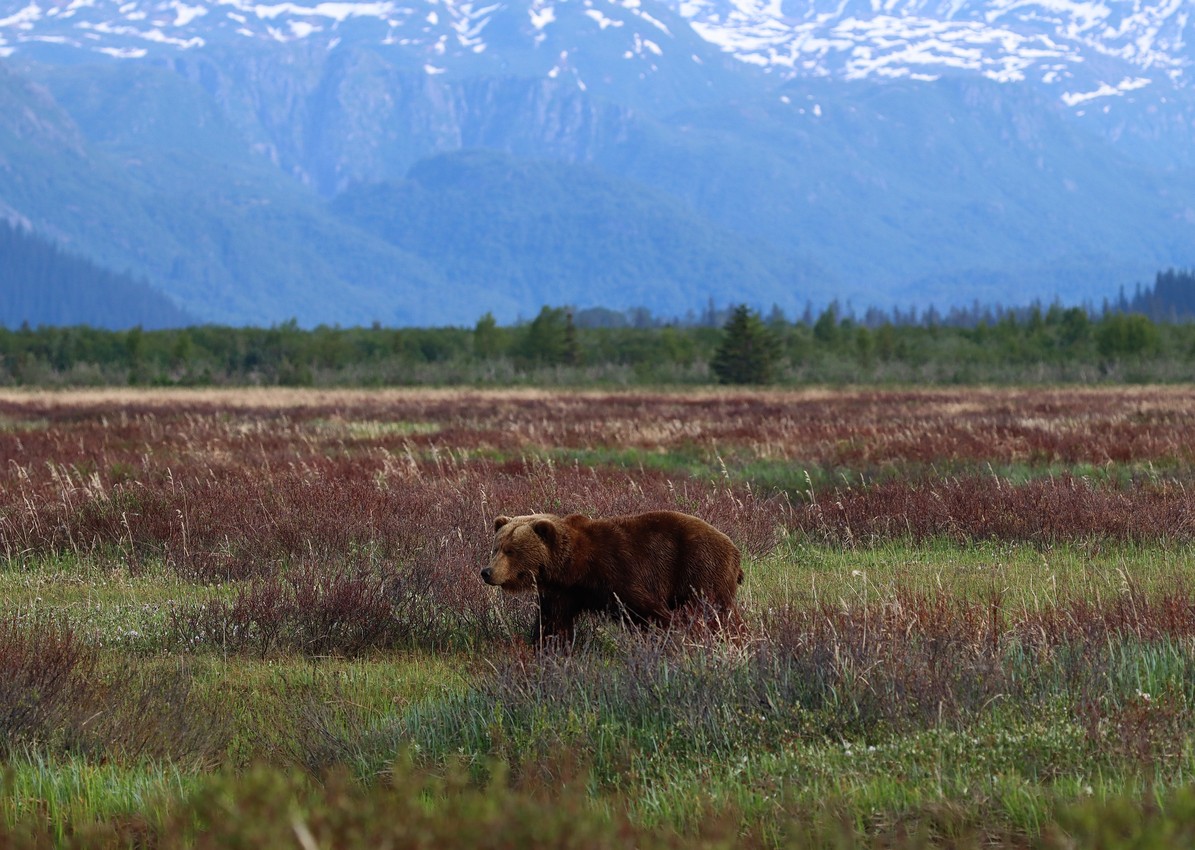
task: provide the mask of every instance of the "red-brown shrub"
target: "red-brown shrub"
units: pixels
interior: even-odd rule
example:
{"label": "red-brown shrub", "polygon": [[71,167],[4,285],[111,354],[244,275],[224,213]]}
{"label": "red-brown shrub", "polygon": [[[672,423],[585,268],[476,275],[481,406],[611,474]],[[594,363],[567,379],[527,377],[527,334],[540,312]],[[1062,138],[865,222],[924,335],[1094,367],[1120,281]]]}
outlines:
{"label": "red-brown shrub", "polygon": [[1131,485],[1124,489],[1066,475],[1014,485],[991,476],[954,477],[934,482],[894,482],[840,490],[822,496],[796,513],[795,528],[825,540],[845,544],[906,537],[917,540],[940,537],[964,541],[987,539],[1049,542],[1087,539],[1181,541],[1195,537],[1195,493],[1181,486]]}
{"label": "red-brown shrub", "polygon": [[92,679],[97,658],[95,650],[82,641],[68,624],[37,616],[27,620],[11,615],[0,621],[0,754],[21,743],[44,743],[63,729],[69,719],[78,713],[80,703],[90,700],[93,687]]}

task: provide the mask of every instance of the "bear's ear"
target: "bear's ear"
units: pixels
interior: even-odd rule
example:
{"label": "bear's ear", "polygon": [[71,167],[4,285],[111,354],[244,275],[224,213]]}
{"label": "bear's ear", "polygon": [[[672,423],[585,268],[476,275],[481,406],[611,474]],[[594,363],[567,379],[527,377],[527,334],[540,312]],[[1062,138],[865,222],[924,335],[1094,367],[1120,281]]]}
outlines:
{"label": "bear's ear", "polygon": [[494,531],[496,532],[510,522],[511,518],[504,515],[497,516],[494,521]]}
{"label": "bear's ear", "polygon": [[535,521],[532,525],[532,529],[549,547],[553,547],[557,540],[558,534],[558,530],[555,523],[550,520],[543,519]]}

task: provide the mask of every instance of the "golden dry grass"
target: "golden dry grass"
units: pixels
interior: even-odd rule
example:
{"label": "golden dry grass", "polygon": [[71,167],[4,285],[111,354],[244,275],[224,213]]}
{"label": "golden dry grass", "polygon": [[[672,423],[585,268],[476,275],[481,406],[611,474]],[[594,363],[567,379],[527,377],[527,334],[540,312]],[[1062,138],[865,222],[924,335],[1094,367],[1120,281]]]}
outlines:
{"label": "golden dry grass", "polygon": [[980,412],[1000,403],[1009,403],[1030,398],[1047,404],[1085,399],[1133,405],[1143,411],[1183,409],[1195,413],[1195,389],[1188,385],[1122,386],[1033,388],[980,387],[879,390],[866,387],[785,389],[700,388],[629,389],[625,390],[532,388],[383,388],[199,387],[0,388],[0,403],[35,403],[61,406],[109,404],[170,405],[180,403],[213,404],[234,407],[304,407],[334,404],[381,403],[397,400],[422,399],[443,401],[466,398],[528,400],[578,399],[611,397],[652,398],[683,398],[697,401],[758,398],[780,403],[826,400],[877,399],[915,395],[927,405],[926,414],[948,416]]}
{"label": "golden dry grass", "polygon": [[1165,462],[1189,465],[1195,445],[1195,388],[1143,387],[1028,389],[980,388],[913,390],[846,389],[653,391],[437,389],[324,390],[276,388],[0,390],[0,431],[83,426],[87,419],[112,421],[115,416],[147,417],[169,431],[178,431],[167,419],[231,414],[242,429],[284,430],[291,425],[310,432],[315,440],[389,438],[421,447],[518,453],[529,451],[590,449],[701,452],[708,461],[719,455],[812,466],[870,471],[902,463],[1088,464]]}

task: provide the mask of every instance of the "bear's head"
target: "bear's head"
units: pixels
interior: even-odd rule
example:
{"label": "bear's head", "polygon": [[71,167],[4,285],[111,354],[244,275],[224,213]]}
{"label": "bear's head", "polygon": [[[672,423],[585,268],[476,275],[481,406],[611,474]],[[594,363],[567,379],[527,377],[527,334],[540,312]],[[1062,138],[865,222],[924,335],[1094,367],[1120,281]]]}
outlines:
{"label": "bear's head", "polygon": [[481,577],[488,584],[501,587],[508,592],[519,592],[534,589],[539,581],[555,564],[555,555],[562,533],[558,518],[550,514],[535,514],[515,517],[499,516],[494,521],[495,537],[489,566],[481,570]]}

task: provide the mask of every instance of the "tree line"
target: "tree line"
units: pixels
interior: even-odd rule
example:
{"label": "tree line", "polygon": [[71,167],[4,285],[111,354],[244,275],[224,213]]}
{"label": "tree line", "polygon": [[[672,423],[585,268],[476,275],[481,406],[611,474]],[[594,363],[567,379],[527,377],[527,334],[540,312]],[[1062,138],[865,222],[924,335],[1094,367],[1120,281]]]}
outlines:
{"label": "tree line", "polygon": [[203,325],[176,329],[108,331],[82,326],[0,329],[0,383],[7,385],[211,385],[366,386],[434,384],[493,385],[549,383],[611,385],[726,382],[792,385],[804,383],[898,383],[1106,381],[1189,381],[1195,366],[1195,324],[1160,322],[1140,313],[1110,311],[1102,314],[1056,304],[1003,312],[998,319],[956,326],[924,316],[916,324],[870,323],[830,305],[815,316],[789,320],[775,314],[764,316],[742,304],[727,310],[721,324],[585,324],[568,308],[545,306],[532,320],[503,326],[487,313],[471,328],[301,328],[293,321],[266,329]]}

